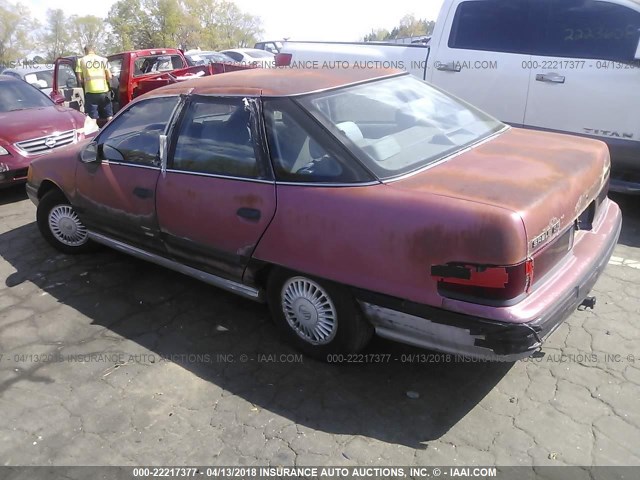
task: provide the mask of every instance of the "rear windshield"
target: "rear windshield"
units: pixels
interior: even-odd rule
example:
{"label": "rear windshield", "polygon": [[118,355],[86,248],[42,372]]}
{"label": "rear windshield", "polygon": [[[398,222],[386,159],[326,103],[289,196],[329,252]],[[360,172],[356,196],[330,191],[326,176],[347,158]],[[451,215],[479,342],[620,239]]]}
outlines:
{"label": "rear windshield", "polygon": [[375,81],[303,97],[300,102],[313,116],[326,125],[347,148],[381,179],[388,179],[423,168],[447,156],[463,149],[505,128],[504,124],[464,102],[430,86],[411,76],[405,75]]}
{"label": "rear windshield", "polygon": [[53,105],[51,100],[37,89],[27,83],[20,80],[21,81],[0,81],[0,112],[7,112],[35,108],[48,107]]}
{"label": "rear windshield", "polygon": [[147,74],[168,71],[183,68],[184,66],[182,58],[178,55],[154,55],[152,56],[140,57],[135,60],[134,65],[134,76],[139,76]]}

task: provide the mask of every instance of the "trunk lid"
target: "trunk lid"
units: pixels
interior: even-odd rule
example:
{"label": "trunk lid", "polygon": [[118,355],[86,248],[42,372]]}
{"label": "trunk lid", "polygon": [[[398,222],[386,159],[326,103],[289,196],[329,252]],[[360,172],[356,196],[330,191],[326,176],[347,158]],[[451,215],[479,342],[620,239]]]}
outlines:
{"label": "trunk lid", "polygon": [[596,201],[608,182],[610,165],[608,148],[603,142],[559,134],[511,128],[505,132],[471,149],[425,171],[391,183],[393,187],[450,197],[500,207],[517,213],[523,221],[528,245],[527,250],[530,256],[539,251],[569,229],[586,209]]}

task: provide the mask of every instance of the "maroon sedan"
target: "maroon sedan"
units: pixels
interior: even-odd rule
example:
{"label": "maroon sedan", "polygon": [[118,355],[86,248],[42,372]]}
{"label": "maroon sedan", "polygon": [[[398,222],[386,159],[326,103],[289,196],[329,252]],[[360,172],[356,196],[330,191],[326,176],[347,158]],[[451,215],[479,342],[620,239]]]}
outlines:
{"label": "maroon sedan", "polygon": [[32,160],[51,153],[62,147],[76,143],[97,130],[97,126],[84,115],[74,110],[56,105],[44,94],[34,87],[24,81],[10,76],[0,75],[0,188],[22,183],[26,180],[28,167]]}
{"label": "maroon sedan", "polygon": [[183,273],[257,301],[267,301],[277,325],[297,347],[314,356],[362,350],[374,331],[381,336],[431,349],[480,358],[518,359],[530,355],[582,303],[607,263],[621,230],[620,208],[607,198],[610,164],[607,146],[599,141],[512,128],[406,74],[393,71],[285,71],[260,69],[207,77],[158,89],[129,104],[94,140],[32,163],[27,191],[37,208],[37,222],[45,239],[67,253],[87,252],[99,243]]}

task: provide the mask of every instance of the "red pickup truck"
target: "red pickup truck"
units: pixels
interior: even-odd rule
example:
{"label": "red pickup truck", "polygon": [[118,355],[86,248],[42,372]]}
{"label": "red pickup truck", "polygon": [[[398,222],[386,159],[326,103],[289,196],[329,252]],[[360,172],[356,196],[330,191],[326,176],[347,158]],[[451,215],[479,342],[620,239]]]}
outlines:
{"label": "red pickup truck", "polygon": [[[107,57],[112,75],[111,86],[114,113],[139,95],[159,87],[197,76],[203,76],[250,68],[243,65],[216,63],[206,65],[189,67],[183,53],[176,49],[162,48],[130,51],[114,54]],[[82,88],[78,83],[75,72],[77,62],[80,57],[63,57],[56,60],[51,98],[55,103],[64,105],[84,112],[84,93]]]}

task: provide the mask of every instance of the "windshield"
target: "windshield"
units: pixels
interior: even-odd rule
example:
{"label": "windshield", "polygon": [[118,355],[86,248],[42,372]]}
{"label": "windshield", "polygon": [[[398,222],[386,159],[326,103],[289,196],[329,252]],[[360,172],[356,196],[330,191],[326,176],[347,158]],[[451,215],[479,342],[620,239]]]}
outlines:
{"label": "windshield", "polygon": [[504,124],[460,100],[446,94],[409,75],[405,75],[306,96],[302,99],[301,104],[322,123],[329,124],[330,129],[347,148],[381,179],[387,179],[420,169],[470,145],[504,128]]}
{"label": "windshield", "polygon": [[32,108],[48,107],[53,105],[51,100],[37,89],[29,84],[20,80],[14,81],[0,81],[0,112],[7,112]]}

